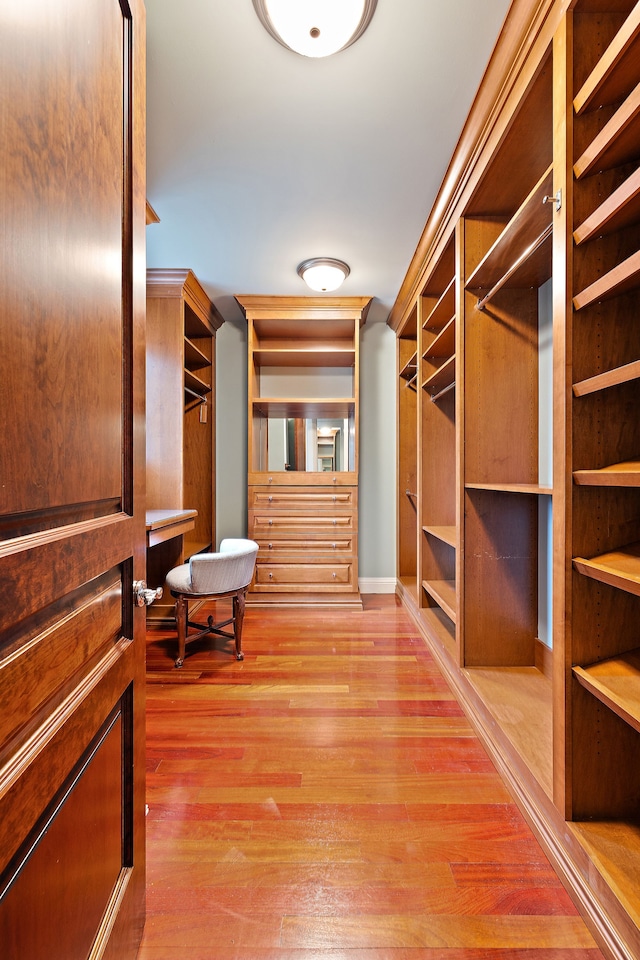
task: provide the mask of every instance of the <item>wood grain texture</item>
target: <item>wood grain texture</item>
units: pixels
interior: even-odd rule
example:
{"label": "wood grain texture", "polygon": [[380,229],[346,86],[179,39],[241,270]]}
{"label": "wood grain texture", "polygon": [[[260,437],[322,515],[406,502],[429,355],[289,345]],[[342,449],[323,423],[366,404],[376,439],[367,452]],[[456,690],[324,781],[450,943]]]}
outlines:
{"label": "wood grain texture", "polygon": [[165,960],[187,954],[191,960],[345,960],[530,960],[602,960],[601,954],[467,722],[405,611],[393,597],[366,596],[362,613],[248,609],[245,621],[245,661],[233,663],[215,641],[195,651],[180,673],[173,670],[170,639],[156,630],[148,635],[148,920],[139,960]]}

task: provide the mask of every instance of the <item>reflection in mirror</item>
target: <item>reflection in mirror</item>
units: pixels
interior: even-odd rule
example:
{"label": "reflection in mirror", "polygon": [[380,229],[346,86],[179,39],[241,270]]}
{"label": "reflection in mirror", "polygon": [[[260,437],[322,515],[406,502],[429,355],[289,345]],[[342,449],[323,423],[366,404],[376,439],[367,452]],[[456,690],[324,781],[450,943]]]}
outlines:
{"label": "reflection in mirror", "polygon": [[351,433],[348,420],[335,419],[269,418],[267,425],[267,470],[272,471],[291,471],[324,472],[349,471],[353,454],[351,448]]}

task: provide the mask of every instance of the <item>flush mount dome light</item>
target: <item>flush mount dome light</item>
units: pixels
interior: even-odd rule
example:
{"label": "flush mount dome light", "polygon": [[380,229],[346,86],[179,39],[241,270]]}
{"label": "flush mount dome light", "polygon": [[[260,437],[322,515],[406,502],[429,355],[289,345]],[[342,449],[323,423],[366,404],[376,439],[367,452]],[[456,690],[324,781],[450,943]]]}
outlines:
{"label": "flush mount dome light", "polygon": [[307,57],[327,57],[353,44],[365,31],[375,11],[377,0],[252,0],[257,14],[266,29],[277,41],[291,50]]}
{"label": "flush mount dome light", "polygon": [[339,287],[350,273],[350,267],[342,261],[331,258],[314,258],[302,262],[297,269],[297,273],[307,284],[313,290],[317,292],[327,292],[335,290]]}

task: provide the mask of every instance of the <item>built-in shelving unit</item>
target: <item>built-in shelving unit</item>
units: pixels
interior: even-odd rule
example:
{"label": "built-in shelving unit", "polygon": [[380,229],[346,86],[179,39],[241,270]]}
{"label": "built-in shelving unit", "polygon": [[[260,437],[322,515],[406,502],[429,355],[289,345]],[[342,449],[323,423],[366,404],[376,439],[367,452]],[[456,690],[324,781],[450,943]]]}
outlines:
{"label": "built-in shelving unit", "polygon": [[[247,596],[252,605],[327,605],[362,608],[358,585],[358,416],[360,328],[365,321],[371,298],[238,296],[248,322],[248,449],[249,471],[248,500],[249,535],[259,544],[255,579]],[[408,360],[405,376],[411,377]]]}
{"label": "built-in shelving unit", "polygon": [[[192,529],[187,534],[164,540],[149,550],[147,557],[147,580],[154,587],[161,586],[169,569],[195,553],[212,549],[215,540],[215,334],[224,321],[191,270],[148,269],[147,274],[147,388],[146,435],[147,443],[147,509],[196,511]],[[161,621],[173,616],[173,602],[166,589],[164,597],[148,608],[148,618]]]}
{"label": "built-in shelving unit", "polygon": [[640,1],[618,0],[613,4],[518,1],[513,7],[389,321],[399,337],[398,489],[399,549],[398,591],[503,774],[596,933],[607,958],[636,960],[640,951],[640,351]]}

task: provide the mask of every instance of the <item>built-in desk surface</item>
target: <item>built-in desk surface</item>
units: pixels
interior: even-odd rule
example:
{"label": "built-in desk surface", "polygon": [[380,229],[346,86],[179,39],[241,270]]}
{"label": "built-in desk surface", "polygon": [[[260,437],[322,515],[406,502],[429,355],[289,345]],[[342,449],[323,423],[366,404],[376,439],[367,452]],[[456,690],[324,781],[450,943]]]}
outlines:
{"label": "built-in desk surface", "polygon": [[146,511],[147,546],[151,547],[170,539],[181,535],[195,528],[196,510],[178,509],[154,509]]}

